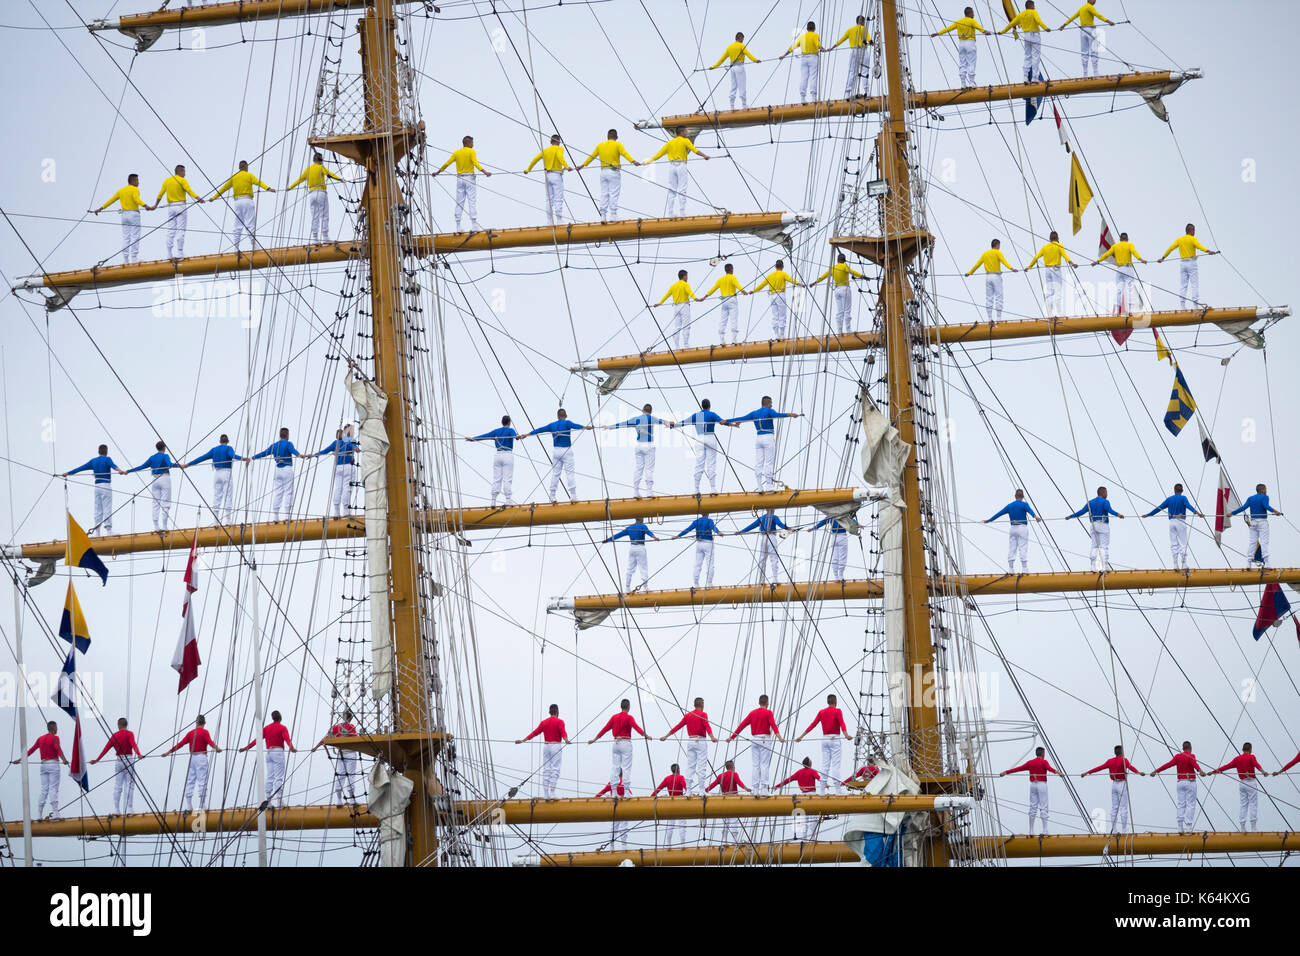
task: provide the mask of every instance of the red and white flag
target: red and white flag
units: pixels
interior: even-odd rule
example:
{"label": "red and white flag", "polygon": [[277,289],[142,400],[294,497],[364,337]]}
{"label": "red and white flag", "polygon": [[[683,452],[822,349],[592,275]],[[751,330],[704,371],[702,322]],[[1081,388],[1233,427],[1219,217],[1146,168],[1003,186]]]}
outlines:
{"label": "red and white flag", "polygon": [[1103,255],[1112,246],[1113,242],[1108,226],[1103,218],[1101,221],[1101,231],[1099,241],[1099,247],[1098,256]]}
{"label": "red and white flag", "polygon": [[1224,469],[1220,466],[1216,502],[1215,531],[1216,544],[1221,544],[1221,533],[1231,525],[1230,512],[1241,506],[1240,502],[1227,477]]}
{"label": "red and white flag", "polygon": [[197,676],[200,659],[194,622],[194,611],[192,603],[192,595],[198,590],[196,561],[197,551],[197,532],[188,559],[184,577],[186,591],[182,609],[182,627],[171,665],[179,674],[178,693],[182,692]]}
{"label": "red and white flag", "polygon": [[1062,116],[1053,99],[1052,106],[1055,121],[1058,132],[1058,136],[1061,143],[1068,153],[1071,149],[1064,125],[1063,124]]}

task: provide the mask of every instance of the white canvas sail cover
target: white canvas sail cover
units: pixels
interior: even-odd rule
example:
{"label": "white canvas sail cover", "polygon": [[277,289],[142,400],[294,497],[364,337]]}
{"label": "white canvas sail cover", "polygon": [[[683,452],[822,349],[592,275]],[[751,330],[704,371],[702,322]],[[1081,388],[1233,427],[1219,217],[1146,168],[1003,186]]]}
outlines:
{"label": "white canvas sail cover", "polygon": [[[851,815],[846,820],[842,839],[863,858],[864,865],[873,858],[879,861],[887,848],[901,854],[903,865],[915,864],[916,839],[908,839],[907,832],[918,833],[926,817],[926,813],[888,812],[884,813]],[[920,786],[913,778],[893,765],[880,760],[879,773],[865,786],[864,793],[874,795],[920,794]],[[890,847],[890,839],[901,835],[902,848]]]}
{"label": "white canvas sail cover", "polygon": [[864,481],[869,485],[896,489],[912,447],[902,440],[897,430],[874,403],[864,389],[862,393],[862,423],[864,438],[861,460]]}
{"label": "white canvas sail cover", "polygon": [[386,457],[389,447],[383,420],[388,398],[372,383],[349,374],[348,388],[357,408],[359,423],[360,465],[364,488],[367,570],[372,652],[372,697],[380,699],[392,692],[393,674],[387,526]]}
{"label": "white canvas sail cover", "polygon": [[380,821],[379,842],[381,865],[387,867],[404,867],[407,849],[405,811],[410,801],[414,783],[406,777],[394,771],[382,761],[376,761],[369,774],[369,810]]}

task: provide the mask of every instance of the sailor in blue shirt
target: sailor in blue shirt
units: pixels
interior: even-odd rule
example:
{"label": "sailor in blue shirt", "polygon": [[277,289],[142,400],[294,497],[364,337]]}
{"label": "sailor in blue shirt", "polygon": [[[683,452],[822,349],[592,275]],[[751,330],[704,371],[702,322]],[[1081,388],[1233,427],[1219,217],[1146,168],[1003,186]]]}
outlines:
{"label": "sailor in blue shirt", "polygon": [[213,495],[212,510],[217,519],[228,524],[233,521],[232,486],[233,469],[232,464],[234,460],[244,460],[232,449],[227,434],[221,434],[217,445],[204,454],[186,463],[185,468],[211,460],[213,468]]}
{"label": "sailor in blue shirt", "polygon": [[1091,566],[1094,571],[1106,571],[1109,567],[1109,541],[1110,535],[1109,516],[1125,517],[1112,508],[1107,498],[1107,488],[1099,487],[1094,498],[1089,500],[1085,506],[1067,517],[1074,518],[1088,514],[1090,519]]}
{"label": "sailor in blue shirt", "polygon": [[573,502],[577,500],[573,452],[570,432],[587,428],[568,419],[566,409],[560,408],[557,412],[557,420],[547,425],[537,428],[521,437],[529,437],[543,433],[551,433],[553,437],[552,466],[549,478],[548,493],[550,502],[555,504],[557,488],[563,469],[565,485]]}
{"label": "sailor in blue shirt", "polygon": [[637,431],[634,451],[635,459],[632,481],[634,497],[640,497],[640,488],[644,476],[647,496],[653,496],[653,491],[656,447],[654,443],[654,424],[672,427],[677,423],[658,418],[652,415],[652,405],[644,404],[641,414],[626,421],[608,426],[612,428],[634,427]]}
{"label": "sailor in blue shirt", "polygon": [[100,528],[105,533],[112,533],[112,492],[111,479],[112,471],[116,469],[121,474],[127,474],[108,455],[108,446],[102,443],[98,448],[98,456],[91,459],[86,463],[62,474],[63,478],[89,470],[94,474],[94,517],[95,525],[89,530],[92,535]]}
{"label": "sailor in blue shirt", "polygon": [[755,530],[761,531],[762,535],[758,565],[760,582],[770,579],[774,583],[778,580],[779,560],[777,531],[790,529],[775,514],[774,509],[769,508],[765,514],[761,515],[738,533],[743,534]]}
{"label": "sailor in blue shirt", "polygon": [[756,461],[755,468],[758,492],[762,492],[775,489],[774,471],[775,467],[775,418],[797,418],[799,413],[789,412],[778,412],[772,409],[772,400],[770,396],[763,396],[761,407],[745,415],[726,420],[726,424],[753,421],[756,428]]}
{"label": "sailor in blue shirt", "polygon": [[706,587],[712,587],[714,572],[714,551],[713,538],[723,536],[718,526],[709,516],[709,512],[701,512],[701,516],[673,537],[680,538],[694,531],[696,538],[696,546],[693,576],[693,590],[699,586],[701,566],[707,563]]}
{"label": "sailor in blue shirt", "polygon": [[646,538],[659,540],[646,524],[644,517],[639,517],[636,521],[615,534],[605,539],[602,543],[610,543],[624,537],[630,539],[629,555],[625,581],[625,591],[631,591],[634,571],[639,567],[641,574],[640,588],[646,588],[649,576],[645,545]]}
{"label": "sailor in blue shirt", "polygon": [[840,581],[845,580],[845,570],[847,562],[847,547],[848,527],[839,520],[827,516],[816,523],[808,530],[816,530],[826,527],[831,534],[832,551],[831,556],[831,566],[833,578]]}
{"label": "sailor in blue shirt", "polygon": [[[721,448],[716,432],[716,426],[720,424],[728,424],[720,415],[712,411],[710,400],[706,398],[700,401],[701,409],[681,421],[681,425],[694,424],[698,444],[694,472],[694,492],[698,496],[701,490],[701,476],[707,473],[711,494],[717,494],[716,471],[717,456],[721,453]],[[731,427],[740,427],[734,423]]]}
{"label": "sailor in blue shirt", "polygon": [[[1251,496],[1238,508],[1231,512],[1233,516],[1249,509],[1248,522],[1248,568],[1251,564],[1258,563],[1266,567],[1269,559],[1269,529],[1268,514],[1282,516],[1281,512],[1272,508],[1269,502],[1266,485],[1261,483],[1256,485],[1256,494]],[[1259,559],[1254,558],[1258,547]]]}
{"label": "sailor in blue shirt", "polygon": [[358,473],[357,454],[360,444],[354,437],[353,426],[349,424],[336,431],[336,439],[315,455],[330,455],[334,457],[335,465],[333,477],[332,505],[334,517],[339,517],[351,513],[353,507],[352,498],[352,490],[355,486]]}
{"label": "sailor in blue shirt", "polygon": [[165,530],[168,523],[171,501],[171,483],[169,471],[173,467],[184,467],[174,465],[166,451],[166,444],[161,440],[156,443],[156,453],[148,458],[144,463],[128,470],[127,474],[149,469],[152,478],[150,489],[153,503],[152,512],[154,530],[160,533]]}
{"label": "sailor in blue shirt", "polygon": [[271,509],[273,518],[278,519],[282,512],[285,520],[290,517],[294,504],[293,457],[310,457],[300,453],[289,439],[289,429],[283,426],[279,432],[280,438],[263,451],[253,455],[251,461],[272,456],[276,465],[274,472]]}
{"label": "sailor in blue shirt", "polygon": [[1186,516],[1189,511],[1198,516],[1203,516],[1183,493],[1182,483],[1176,483],[1173,488],[1174,493],[1142,517],[1151,517],[1163,510],[1167,510],[1169,519],[1169,538],[1174,569],[1189,570],[1188,557],[1188,536],[1189,532]]}
{"label": "sailor in blue shirt", "polygon": [[501,427],[491,430],[480,435],[466,438],[467,442],[493,440],[494,450],[491,492],[491,506],[496,508],[498,496],[503,494],[505,506],[513,505],[512,486],[514,467],[514,441],[519,435],[511,425],[510,415],[504,415],[501,420]]}
{"label": "sailor in blue shirt", "polygon": [[1010,521],[1007,564],[1009,574],[1015,573],[1015,558],[1019,555],[1022,574],[1028,572],[1027,556],[1028,552],[1028,518],[1033,517],[1037,522],[1042,520],[1024,500],[1024,491],[1016,488],[1014,500],[985,522],[989,523],[1006,514]]}

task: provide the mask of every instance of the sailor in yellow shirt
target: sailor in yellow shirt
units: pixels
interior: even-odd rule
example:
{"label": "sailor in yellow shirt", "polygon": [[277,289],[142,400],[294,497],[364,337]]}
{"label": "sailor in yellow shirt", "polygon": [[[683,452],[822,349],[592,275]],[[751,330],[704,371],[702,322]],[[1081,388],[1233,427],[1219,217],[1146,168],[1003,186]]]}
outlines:
{"label": "sailor in yellow shirt", "polygon": [[757,293],[765,288],[770,290],[769,298],[772,327],[776,339],[785,338],[789,310],[785,292],[787,285],[798,286],[802,285],[784,270],[784,261],[776,260],[774,271],[763,278],[754,289],[745,294]]}
{"label": "sailor in yellow shirt", "polygon": [[965,7],[964,16],[942,30],[931,34],[931,38],[940,36],[956,30],[958,38],[958,70],[962,88],[973,88],[975,84],[977,57],[976,34],[980,31],[987,36],[992,34],[974,19],[974,11],[972,7]]}
{"label": "sailor in yellow shirt", "polygon": [[870,73],[870,63],[866,56],[867,51],[873,41],[867,30],[865,16],[859,15],[856,19],[855,25],[847,29],[844,35],[829,49],[833,50],[847,41],[850,48],[850,60],[844,97],[848,99],[859,95],[863,85]]}
{"label": "sailor in yellow shirt", "polygon": [[1026,83],[1031,82],[1040,75],[1041,53],[1041,32],[1051,32],[1035,8],[1034,0],[1026,0],[1025,10],[1016,15],[998,34],[1005,34],[1015,28],[1023,32],[1024,56],[1023,69]]}
{"label": "sailor in yellow shirt", "polygon": [[621,194],[621,161],[624,157],[635,166],[641,165],[628,152],[619,140],[617,129],[609,129],[606,141],[599,144],[577,169],[581,170],[599,156],[600,162],[600,193],[599,210],[602,222],[607,222],[617,219]]}
{"label": "sailor in yellow shirt", "polygon": [[91,212],[96,215],[115,202],[120,203],[120,210],[123,252],[123,263],[139,262],[140,210],[146,207],[140,195],[138,173],[128,175],[128,184],[120,188],[100,207]]}
{"label": "sailor in yellow shirt", "polygon": [[726,63],[730,79],[729,108],[734,110],[737,98],[739,98],[742,110],[747,107],[745,59],[756,63],[761,61],[750,53],[744,43],[744,34],[738,31],[735,35],[735,41],[726,48],[722,56],[710,69],[715,69]]}
{"label": "sailor in yellow shirt", "polygon": [[840,253],[835,264],[810,284],[810,287],[830,277],[832,283],[835,308],[835,319],[839,334],[847,334],[852,328],[852,296],[851,277],[865,278],[863,274],[857,272],[848,265],[845,254]]}
{"label": "sailor in yellow shirt", "polygon": [[646,162],[652,162],[664,156],[669,162],[668,194],[664,216],[673,217],[674,199],[678,208],[677,216],[685,216],[686,190],[688,186],[687,159],[689,153],[694,153],[707,161],[711,157],[696,148],[691,140],[686,137],[686,126],[678,126],[674,138],[670,140]]}
{"label": "sailor in yellow shirt", "polygon": [[564,171],[571,168],[566,161],[560,135],[555,133],[550,139],[550,144],[537,154],[525,169],[525,173],[530,172],[539,161],[543,163],[546,183],[548,206],[548,222],[553,225],[560,223],[564,220],[564,202],[565,198]]}
{"label": "sailor in yellow shirt", "polygon": [[1107,259],[1113,258],[1116,268],[1117,298],[1117,311],[1122,314],[1128,312],[1139,303],[1131,296],[1137,279],[1133,264],[1134,259],[1141,262],[1146,262],[1137,251],[1126,232],[1121,232],[1120,241],[1113,244],[1106,252],[1093,262],[1094,267]]}
{"label": "sailor in yellow shirt", "polygon": [[982,254],[966,275],[970,276],[979,268],[985,269],[986,314],[990,323],[1001,319],[1003,300],[1003,280],[1002,271],[1003,267],[1012,272],[1018,271],[1010,265],[1000,249],[1000,240],[992,239],[990,249]]}
{"label": "sailor in yellow shirt", "polygon": [[724,267],[724,274],[719,277],[700,301],[708,299],[715,291],[719,292],[721,301],[721,316],[718,328],[719,342],[726,345],[727,337],[727,328],[730,324],[733,345],[740,341],[738,317],[738,293],[743,293],[743,288],[734,275],[734,266],[728,262]]}
{"label": "sailor in yellow shirt", "polygon": [[700,301],[689,284],[687,270],[680,270],[677,274],[678,281],[672,284],[661,300],[655,306],[661,306],[671,297],[673,304],[673,321],[667,333],[666,337],[672,347],[683,349],[689,347],[691,319],[691,301]]}
{"label": "sailor in yellow shirt", "polygon": [[166,242],[167,258],[172,260],[174,247],[177,259],[184,256],[184,244],[187,225],[187,195],[194,198],[198,203],[205,202],[192,189],[185,177],[185,166],[177,165],[174,169],[174,174],[163,181],[153,206],[145,206],[149,211],[155,210],[165,194],[169,205]]}
{"label": "sailor in yellow shirt", "polygon": [[1211,256],[1218,254],[1218,250],[1211,251],[1204,247],[1196,237],[1194,224],[1188,222],[1184,235],[1177,238],[1160,258],[1157,262],[1163,262],[1176,248],[1180,256],[1180,287],[1179,298],[1180,308],[1196,307],[1199,303],[1199,276],[1197,250]]}
{"label": "sailor in yellow shirt", "polygon": [[800,34],[788,50],[778,58],[783,59],[798,48],[800,55],[800,90],[801,102],[806,103],[810,97],[814,102],[818,96],[818,76],[821,45],[814,22],[809,20],[804,33]]}
{"label": "sailor in yellow shirt", "polygon": [[[294,182],[288,186],[286,190],[291,190],[305,181],[308,187],[308,195],[311,220],[311,240],[323,243],[330,240],[329,216],[327,178],[342,182],[345,181],[323,165],[323,154],[318,152],[313,154],[313,161]],[[336,241],[335,247],[340,248]]]}
{"label": "sailor in yellow shirt", "polygon": [[477,232],[480,228],[477,218],[477,207],[476,198],[477,190],[475,174],[476,170],[490,177],[492,174],[480,165],[474,147],[474,137],[466,135],[462,140],[462,147],[452,152],[448,160],[432,176],[436,176],[455,162],[456,168],[455,215],[456,232],[460,232],[463,213],[468,205],[472,230]]}
{"label": "sailor in yellow shirt", "polygon": [[233,233],[235,249],[238,257],[240,240],[244,231],[248,233],[251,249],[255,243],[256,215],[256,205],[254,199],[254,185],[270,192],[276,192],[248,171],[248,161],[240,161],[238,171],[219,188],[212,198],[217,199],[229,188],[232,192],[235,220],[235,225]]}
{"label": "sailor in yellow shirt", "polygon": [[1098,76],[1100,41],[1096,35],[1095,21],[1099,19],[1113,25],[1112,21],[1102,15],[1092,3],[1085,4],[1061,26],[1062,31],[1077,19],[1080,24],[1080,48],[1083,76],[1088,76],[1090,63],[1092,75]]}
{"label": "sailor in yellow shirt", "polygon": [[1048,243],[1044,244],[1026,267],[1026,271],[1033,268],[1041,259],[1043,263],[1046,290],[1045,295],[1048,316],[1061,315],[1063,282],[1061,266],[1064,261],[1073,269],[1077,269],[1077,265],[1070,259],[1059,239],[1059,233],[1051,230]]}

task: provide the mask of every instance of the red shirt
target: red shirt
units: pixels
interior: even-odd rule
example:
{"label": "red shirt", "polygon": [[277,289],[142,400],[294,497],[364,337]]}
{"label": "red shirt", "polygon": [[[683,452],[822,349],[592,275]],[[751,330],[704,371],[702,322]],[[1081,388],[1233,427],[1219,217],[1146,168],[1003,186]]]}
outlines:
{"label": "red shirt", "polygon": [[1034,758],[1023,764],[1005,771],[1009,774],[1025,770],[1029,771],[1029,778],[1031,782],[1046,782],[1048,772],[1058,773],[1045,758]]}
{"label": "red shirt", "polygon": [[162,755],[169,754],[188,744],[191,753],[205,753],[209,746],[215,747],[215,743],[206,728],[193,728],[173,747]]}
{"label": "red shirt", "polygon": [[523,739],[529,740],[541,733],[545,742],[552,743],[561,742],[567,736],[564,721],[557,717],[547,717],[540,722],[536,729]]}
{"label": "red shirt", "polygon": [[644,736],[648,736],[643,729],[639,727],[630,713],[620,711],[609,718],[606,724],[597,735],[595,739],[598,739],[607,732],[612,732],[613,739],[630,739],[633,728]]}
{"label": "red shirt", "polygon": [[[280,722],[265,725],[263,732],[264,741],[267,748],[276,749],[283,749],[292,745],[287,728]],[[255,739],[247,746],[252,747],[255,743]]]}
{"label": "red shirt", "polygon": [[27,752],[28,756],[39,749],[41,760],[56,760],[64,756],[60,744],[58,735],[47,733],[38,738]]}
{"label": "red shirt", "polygon": [[779,733],[772,710],[760,707],[751,711],[733,733],[729,739],[735,739],[748,725],[753,735],[765,735],[773,733]]}
{"label": "red shirt", "polygon": [[1106,769],[1109,773],[1110,780],[1119,781],[1126,779],[1127,771],[1139,772],[1135,766],[1131,764],[1126,757],[1116,756],[1087,772],[1089,774]]}
{"label": "red shirt", "polygon": [[670,774],[664,778],[651,794],[652,796],[656,794],[661,790],[667,790],[670,796],[680,796],[686,794],[687,784],[685,777],[680,774]]}
{"label": "red shirt", "polygon": [[817,724],[821,723],[824,735],[834,736],[840,733],[848,733],[841,709],[828,706],[819,711],[804,733],[810,732]]}
{"label": "red shirt", "polygon": [[1300,752],[1295,757],[1280,769],[1278,773],[1283,772],[1300,762]]}
{"label": "red shirt", "polygon": [[[619,797],[630,796],[630,787],[625,791],[624,784],[620,781],[617,786],[617,794]],[[603,796],[611,792],[611,786],[607,783],[602,790],[595,795],[597,797]]]}
{"label": "red shirt", "polygon": [[1256,771],[1264,771],[1253,753],[1242,753],[1214,772],[1220,772],[1230,769],[1235,769],[1240,779],[1247,780],[1256,780]]}
{"label": "red shirt", "polygon": [[821,774],[809,767],[802,767],[776,785],[778,789],[791,782],[797,782],[802,792],[807,793],[815,792],[816,786],[816,781],[820,779]]}
{"label": "red shirt", "polygon": [[1177,767],[1177,780],[1195,780],[1197,771],[1202,769],[1196,759],[1194,754],[1186,752],[1179,752],[1167,763],[1152,772],[1159,772],[1172,767]]}
{"label": "red shirt", "polygon": [[849,778],[844,781],[846,783],[856,779],[863,778],[869,781],[875,777],[879,772],[879,768],[874,765],[868,765],[860,768]]}
{"label": "red shirt", "polygon": [[669,736],[685,726],[689,737],[705,737],[713,734],[707,713],[699,710],[691,710],[668,732]]}
{"label": "red shirt", "polygon": [[344,722],[331,726],[328,736],[335,737],[357,736],[357,732],[356,728],[352,723]]}
{"label": "red shirt", "polygon": [[733,771],[724,771],[706,788],[706,792],[712,790],[716,787],[720,788],[720,793],[733,795],[739,793],[739,788],[744,785],[737,772]]}
{"label": "red shirt", "polygon": [[117,731],[109,737],[108,741],[96,760],[101,759],[111,747],[118,756],[128,756],[133,753],[138,756],[143,756],[139,750],[133,733],[127,729]]}

